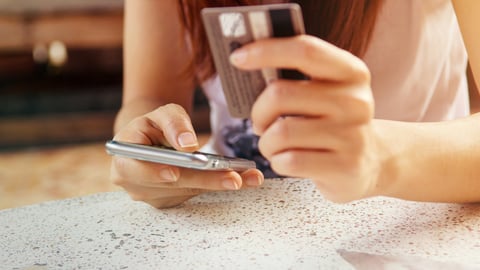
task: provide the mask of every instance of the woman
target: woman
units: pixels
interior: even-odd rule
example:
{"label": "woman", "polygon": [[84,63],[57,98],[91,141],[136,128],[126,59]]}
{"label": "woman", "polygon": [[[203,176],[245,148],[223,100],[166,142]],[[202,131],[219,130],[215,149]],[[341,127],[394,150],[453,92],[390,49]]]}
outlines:
{"label": "woman", "polygon": [[[466,54],[452,5],[448,0],[408,1],[387,0],[383,1],[298,1],[303,7],[308,32],[318,36],[304,35],[292,38],[263,40],[243,47],[231,55],[231,64],[241,69],[258,69],[264,67],[295,68],[310,76],[310,81],[292,81],[280,80],[270,83],[254,104],[250,122],[232,119],[228,115],[218,79],[215,75],[199,20],[199,9],[208,5],[237,5],[244,1],[147,1],[127,0],[125,28],[125,78],[123,104],[115,125],[115,140],[144,144],[166,144],[182,151],[198,150],[198,143],[189,118],[195,84],[201,83],[209,99],[212,112],[212,139],[206,147],[221,154],[235,154],[235,141],[231,141],[232,130],[251,138],[250,129],[259,135],[258,148],[277,174],[311,179],[328,200],[343,202],[380,195],[412,200],[464,202],[480,201],[480,168],[475,164],[480,158],[480,145],[475,135],[480,133],[479,115],[469,116],[465,76]],[[241,173],[197,171],[115,157],[112,162],[111,180],[125,188],[133,199],[144,201],[156,207],[173,206],[207,190],[236,190],[245,186],[254,187],[263,184],[263,173],[255,169]],[[472,0],[455,2],[455,7],[469,52],[473,70],[477,78],[480,71],[479,41],[474,28],[474,10],[480,10],[480,3]],[[294,115],[303,117],[278,117],[283,115]],[[253,146],[247,156],[257,151]],[[250,139],[252,146],[257,143],[255,139]]]}

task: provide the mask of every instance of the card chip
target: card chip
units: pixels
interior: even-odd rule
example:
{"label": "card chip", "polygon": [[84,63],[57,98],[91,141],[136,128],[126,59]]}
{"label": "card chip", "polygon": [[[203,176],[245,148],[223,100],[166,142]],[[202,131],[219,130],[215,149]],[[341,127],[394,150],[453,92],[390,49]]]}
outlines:
{"label": "card chip", "polygon": [[241,37],[246,35],[246,31],[245,22],[242,14],[237,12],[233,12],[231,13],[226,13],[220,14],[219,19],[222,31],[223,36],[226,37],[232,37],[236,38]]}

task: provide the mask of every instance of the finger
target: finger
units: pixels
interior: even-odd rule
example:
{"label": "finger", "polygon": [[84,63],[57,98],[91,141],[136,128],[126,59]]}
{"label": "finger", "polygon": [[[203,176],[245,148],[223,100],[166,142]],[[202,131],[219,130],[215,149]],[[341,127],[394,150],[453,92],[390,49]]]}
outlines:
{"label": "finger", "polygon": [[184,177],[175,182],[168,182],[160,183],[155,186],[142,186],[132,182],[126,182],[121,183],[122,187],[128,192],[132,199],[140,201],[145,201],[154,200],[162,198],[167,198],[193,196],[209,190],[239,190],[242,184],[242,181],[238,173],[231,171],[218,172],[212,171],[208,171],[190,170],[186,169],[183,173]]}
{"label": "finger", "polygon": [[176,104],[167,104],[147,114],[146,117],[152,121],[150,122],[155,124],[159,130],[163,131],[163,135],[166,140],[165,144],[173,147],[176,149],[190,152],[196,150],[199,146],[198,141],[188,114],[184,109],[184,108]]}
{"label": "finger", "polygon": [[262,172],[257,169],[250,169],[241,173],[240,175],[242,179],[243,186],[248,187],[257,187],[263,184],[264,182],[264,177],[262,173]]}
{"label": "finger", "polygon": [[361,144],[357,142],[362,138],[360,133],[362,128],[352,127],[348,125],[338,125],[324,119],[318,118],[296,117],[290,117],[280,118],[271,125],[260,138],[259,143],[259,148],[262,154],[268,159],[278,153],[286,151],[290,149],[306,149],[328,151],[338,152],[339,151],[347,150],[351,153],[355,153],[361,150]]}
{"label": "finger", "polygon": [[[195,196],[208,191],[204,189],[186,188],[176,189],[154,188],[141,188],[137,186],[130,190],[132,199],[144,201],[149,204],[155,207],[160,208],[164,208],[168,207],[175,206]],[[259,170],[255,169],[250,169],[241,173],[242,181],[245,184],[244,187],[257,187],[263,184],[264,180],[263,174]]]}
{"label": "finger", "polygon": [[369,121],[373,115],[373,98],[370,90],[356,85],[311,81],[297,81],[280,80],[270,83],[257,99],[252,108],[251,116],[254,130],[257,134],[261,135],[270,125],[280,117],[287,115],[297,115],[313,117],[321,117],[331,119],[334,121],[346,123],[363,123]]}
{"label": "finger", "polygon": [[146,145],[162,145],[167,143],[162,131],[152,120],[145,116],[141,116],[134,119],[127,125],[123,128],[115,135],[113,139],[119,141],[141,144]]}
{"label": "finger", "polygon": [[207,190],[190,188],[174,189],[168,189],[156,187],[149,187],[133,185],[128,185],[128,184],[123,187],[128,193],[131,198],[136,201],[143,201],[147,202],[153,200],[164,199],[171,200],[175,200],[176,197],[193,197],[200,194],[209,191]]}
{"label": "finger", "polygon": [[[138,201],[144,201],[156,207],[168,207],[168,205],[176,205],[181,202],[199,194],[215,189],[216,188],[195,188],[191,187],[187,188],[171,188],[175,185],[171,185],[167,187],[151,187],[135,185],[127,183],[123,186],[128,192],[132,199]],[[248,182],[250,182],[250,187],[258,186],[263,183],[263,175],[258,169],[251,169],[241,173],[243,178]],[[223,187],[219,187],[219,189],[226,189]],[[182,185],[187,183],[185,181]]]}
{"label": "finger", "polygon": [[192,188],[196,189],[217,190],[237,190],[241,188],[243,183],[241,178],[238,172],[232,171],[221,171],[205,170],[185,169],[181,169],[181,178],[177,182],[173,183],[166,183],[162,185],[168,188]]}
{"label": "finger", "polygon": [[176,197],[170,197],[158,198],[147,200],[142,200],[145,202],[153,206],[153,207],[161,209],[173,207],[181,204],[182,203],[195,196],[196,195],[192,195],[182,196],[180,195]]}
{"label": "finger", "polygon": [[339,153],[319,150],[293,149],[287,151],[281,152],[274,155],[269,159],[272,169],[277,173],[281,175],[288,175],[293,177],[308,178],[310,179],[314,176],[318,176],[327,179],[334,180],[339,173],[347,175],[350,168],[352,168],[352,164],[354,164],[353,159],[346,155],[340,155]]}
{"label": "finger", "polygon": [[249,169],[243,172],[229,171],[199,170],[193,169],[180,169],[180,174],[181,176],[177,182],[164,182],[158,185],[158,186],[169,189],[176,188],[184,188],[210,190],[239,190],[243,185],[254,187],[263,184],[264,180],[262,172],[257,169]]}
{"label": "finger", "polygon": [[242,187],[242,180],[239,174],[233,171],[227,171],[199,170],[182,168],[155,163],[125,158],[115,157],[112,163],[112,181],[118,185],[125,187],[139,186],[143,187],[162,188],[166,188],[170,189],[177,188],[188,188],[214,190],[236,190]]}
{"label": "finger", "polygon": [[113,182],[118,185],[123,186],[128,185],[126,184],[132,185],[150,187],[157,187],[161,186],[161,183],[170,182],[174,182],[178,180],[180,176],[180,168],[158,163],[142,161],[139,160],[121,157],[113,157],[112,160],[111,171],[110,175]]}
{"label": "finger", "polygon": [[263,39],[246,45],[232,53],[230,57],[231,63],[238,68],[247,69],[276,68],[285,68],[296,69],[315,79],[339,81],[370,81],[370,74],[364,62],[350,53],[318,38],[306,35],[301,35],[288,38]]}
{"label": "finger", "polygon": [[375,186],[375,181],[360,181],[359,176],[361,174],[359,166],[363,161],[361,156],[329,152],[298,150],[293,150],[274,155],[270,160],[272,168],[279,174],[311,179],[324,196],[329,200],[336,202],[346,202],[370,195]]}

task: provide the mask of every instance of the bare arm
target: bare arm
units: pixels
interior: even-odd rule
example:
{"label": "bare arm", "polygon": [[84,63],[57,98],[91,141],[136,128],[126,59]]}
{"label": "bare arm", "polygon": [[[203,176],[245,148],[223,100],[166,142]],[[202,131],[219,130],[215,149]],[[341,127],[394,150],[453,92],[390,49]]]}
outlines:
{"label": "bare arm", "polygon": [[474,0],[452,0],[465,44],[467,51],[469,55],[469,59],[472,70],[475,80],[478,86],[480,83],[480,32],[478,27],[480,24],[480,1]]}
{"label": "bare arm", "polygon": [[373,195],[383,195],[418,201],[457,202],[480,202],[480,142],[478,138],[480,131],[480,113],[466,118],[453,121],[431,123],[408,123],[380,120],[374,120],[373,126],[378,136],[376,141],[378,153],[384,157],[382,173]]}
{"label": "bare arm", "polygon": [[189,55],[179,20],[176,0],[126,0],[125,5],[124,56],[124,87],[122,108],[117,117],[114,130],[117,131],[135,117],[142,115],[153,110],[159,106],[169,103],[175,103],[180,105],[188,111],[191,110],[194,85],[192,76],[186,76],[185,70],[189,61]]}
{"label": "bare arm", "polygon": [[[396,166],[390,167],[391,179],[396,179],[388,189],[387,195],[415,200],[435,201],[480,202],[480,113],[460,120],[428,124],[406,124],[402,128],[402,124],[385,122],[379,123],[393,152],[400,158],[395,162]],[[477,28],[480,24],[480,1],[474,0],[452,0],[468,54],[471,67],[476,83],[480,82],[480,32]],[[406,139],[402,140],[394,133],[401,134],[404,127],[409,131]]]}

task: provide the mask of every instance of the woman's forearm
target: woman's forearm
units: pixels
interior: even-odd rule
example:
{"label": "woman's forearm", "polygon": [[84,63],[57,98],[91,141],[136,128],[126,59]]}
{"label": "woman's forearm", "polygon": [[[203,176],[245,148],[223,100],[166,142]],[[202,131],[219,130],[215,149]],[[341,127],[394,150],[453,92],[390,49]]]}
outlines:
{"label": "woman's forearm", "polygon": [[379,137],[380,148],[384,158],[382,178],[378,183],[375,195],[382,195],[417,201],[456,202],[480,202],[480,113],[466,118],[452,121],[433,123],[407,123],[379,120],[373,120]]}
{"label": "woman's forearm", "polygon": [[178,104],[188,111],[191,109],[193,97],[194,77],[187,71],[191,58],[180,21],[178,10],[178,0],[148,1],[126,0],[125,5],[124,51],[124,74],[122,107],[117,116],[114,128],[115,133],[136,117],[143,115],[167,103],[173,103]]}

